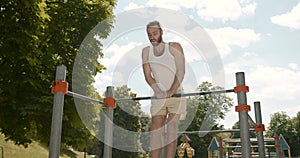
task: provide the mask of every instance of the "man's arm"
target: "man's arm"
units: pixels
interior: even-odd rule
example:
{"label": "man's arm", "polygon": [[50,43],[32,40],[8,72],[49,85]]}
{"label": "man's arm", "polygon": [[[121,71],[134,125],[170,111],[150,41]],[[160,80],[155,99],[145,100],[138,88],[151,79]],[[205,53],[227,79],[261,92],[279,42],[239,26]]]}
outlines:
{"label": "man's arm", "polygon": [[161,90],[158,86],[154,78],[153,79],[151,68],[149,62],[148,63],[149,50],[146,46],[142,51],[142,63],[143,71],[145,79],[148,84],[153,90],[157,98],[161,98],[165,97],[165,93],[161,91]]}
{"label": "man's arm", "polygon": [[183,80],[185,73],[185,59],[182,47],[181,46],[179,43],[175,43],[174,42],[170,43],[170,52],[174,57],[176,68],[176,72],[174,80],[170,88],[167,92],[167,97],[171,97],[172,95],[176,93],[177,90],[181,84]]}

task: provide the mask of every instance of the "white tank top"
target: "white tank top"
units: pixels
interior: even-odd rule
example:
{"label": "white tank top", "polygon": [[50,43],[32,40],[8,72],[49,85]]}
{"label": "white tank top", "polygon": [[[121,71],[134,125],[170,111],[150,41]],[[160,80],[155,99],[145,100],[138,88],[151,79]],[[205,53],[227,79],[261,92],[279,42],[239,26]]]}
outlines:
{"label": "white tank top", "polygon": [[165,47],[163,54],[159,56],[155,56],[154,53],[154,49],[152,45],[150,45],[149,54],[149,59],[148,57],[150,68],[151,66],[152,74],[153,76],[158,85],[161,90],[166,91],[170,89],[175,77],[176,71],[176,67],[174,58],[172,54],[170,53],[169,48],[169,44],[167,43],[166,42]]}

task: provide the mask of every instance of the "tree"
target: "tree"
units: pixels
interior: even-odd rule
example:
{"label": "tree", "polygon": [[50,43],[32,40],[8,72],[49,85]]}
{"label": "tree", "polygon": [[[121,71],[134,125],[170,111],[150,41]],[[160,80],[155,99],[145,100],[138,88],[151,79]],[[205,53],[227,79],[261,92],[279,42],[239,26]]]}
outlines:
{"label": "tree", "polygon": [[294,148],[295,154],[296,156],[300,156],[300,112],[298,112],[296,117],[294,118],[293,119],[294,126],[296,130],[297,139],[296,140],[297,144],[295,144],[293,148]]}
{"label": "tree", "polygon": [[[150,119],[141,109],[141,104],[137,101],[128,101],[124,102],[119,102],[116,109],[114,111],[114,125],[135,133],[136,134],[130,133],[123,133],[123,135],[118,135],[118,137],[112,140],[118,144],[118,146],[123,148],[124,149],[128,148],[128,147],[132,149],[133,147],[137,151],[140,147],[141,141],[140,143],[141,132],[145,132],[149,126],[150,120]],[[136,97],[136,94],[131,92],[130,90],[131,89],[126,86],[121,86],[123,87],[117,87],[114,94],[115,94],[115,98],[127,98]],[[129,152],[116,149],[113,149],[113,157],[116,158],[129,158],[138,157],[141,155],[137,152]],[[117,132],[119,131],[115,131],[113,132]]]}
{"label": "tree", "polygon": [[294,156],[298,156],[299,154],[299,150],[297,150],[297,146],[299,146],[299,141],[297,141],[297,133],[296,128],[293,123],[292,119],[284,112],[278,112],[271,115],[271,119],[268,130],[266,132],[266,136],[271,137],[275,136],[274,135],[274,134],[278,135],[282,134],[291,148],[291,155]]}
{"label": "tree", "polygon": [[[231,134],[231,138],[241,138],[240,133],[241,132],[236,132]],[[233,125],[232,129],[240,129],[240,125],[239,122],[237,122]],[[256,138],[256,133],[254,131],[250,131],[249,135],[250,133],[250,138]],[[249,128],[254,128],[254,124],[249,120]]]}
{"label": "tree", "polygon": [[[0,132],[4,134],[7,140],[12,140],[17,144],[26,146],[34,140],[47,144],[49,143],[52,111],[53,97],[50,93],[50,86],[51,82],[54,78],[56,66],[61,65],[68,66],[67,79],[71,87],[73,83],[71,77],[73,64],[81,43],[89,31],[101,21],[105,19],[112,19],[112,11],[115,4],[115,0],[100,0],[88,1],[74,0],[70,1],[56,0],[4,0],[0,2],[0,63],[1,67],[0,78]],[[86,145],[85,139],[92,139],[91,135],[85,127],[78,115],[74,105],[73,98],[67,96],[65,100],[63,122],[62,145],[67,145],[77,147]],[[85,86],[87,93],[95,92],[91,85],[94,82],[92,74],[84,76],[84,78],[89,84],[80,86]],[[104,39],[109,33],[112,23],[108,23],[106,30],[97,34]],[[103,66],[98,63],[96,72],[100,72]],[[97,57],[102,56],[101,49],[98,48]],[[89,58],[95,59],[95,54]]]}
{"label": "tree", "polygon": [[[241,138],[241,133],[239,132],[234,132],[233,134],[232,132],[230,138],[232,139],[237,138]],[[241,123],[237,122],[233,125],[232,129],[240,129],[240,124]],[[249,132],[250,138],[256,138],[256,133],[254,131],[251,131]],[[230,143],[227,145],[232,146],[241,146],[241,142],[237,142],[239,143]],[[235,147],[237,148],[233,148],[231,149],[237,152],[240,152],[241,151],[241,147]],[[254,124],[249,120],[249,128],[254,128]],[[255,142],[251,142],[251,145],[255,145],[257,146],[257,142],[256,145]],[[253,151],[257,152],[258,150],[258,148],[254,148]]]}
{"label": "tree", "polygon": [[[212,129],[213,130],[222,129],[222,126],[218,124],[218,120],[224,119],[226,112],[228,112],[229,108],[233,106],[232,99],[225,94],[212,94],[208,95],[204,95],[191,98],[187,100],[187,115],[195,114],[189,126],[185,131],[191,131],[208,130]],[[207,149],[211,140],[216,134],[203,134],[199,135],[189,135],[191,140],[190,144],[195,150],[196,157],[199,157],[200,154],[202,158],[203,157],[207,157]],[[222,88],[217,86],[213,86],[210,82],[204,82],[196,89],[199,91],[210,91],[221,90]],[[181,128],[191,120],[188,119],[181,122],[179,128]],[[177,142],[180,143],[180,140]]]}

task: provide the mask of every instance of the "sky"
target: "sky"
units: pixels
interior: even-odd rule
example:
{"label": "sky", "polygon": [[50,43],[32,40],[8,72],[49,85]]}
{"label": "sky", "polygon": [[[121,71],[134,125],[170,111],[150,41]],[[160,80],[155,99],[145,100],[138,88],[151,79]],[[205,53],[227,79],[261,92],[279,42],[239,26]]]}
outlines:
{"label": "sky", "polygon": [[[300,66],[300,0],[294,0],[279,1],[265,0],[184,0],[119,0],[114,11],[116,16],[121,15],[132,10],[153,7],[168,9],[191,19],[204,29],[215,45],[220,57],[222,66],[224,70],[224,80],[222,79],[223,86],[227,89],[232,89],[235,85],[235,72],[245,72],[246,82],[251,91],[247,94],[247,102],[253,109],[248,113],[254,120],[253,102],[260,101],[262,112],[263,123],[268,126],[271,114],[278,112],[286,112],[290,117],[294,117],[300,109]],[[116,87],[126,83],[137,96],[146,96],[152,94],[143,77],[140,60],[141,58],[141,49],[146,45],[150,45],[144,28],[136,28],[129,30],[121,30],[126,28],[125,25],[129,25],[136,19],[129,19],[123,18],[124,28],[120,29],[122,34],[107,42],[104,51],[104,57],[98,60],[108,68],[102,73],[95,76],[96,81],[94,85],[100,94],[103,94],[106,86],[111,85]],[[188,72],[183,84],[186,92],[194,92],[197,85],[204,81],[208,81],[212,82],[219,77],[215,77],[206,58],[205,52],[200,53],[185,36],[185,32],[175,31],[169,27],[165,27],[165,31],[163,37],[165,41],[176,41],[182,44],[186,58],[187,72]],[[227,128],[231,128],[234,123],[238,121],[238,115],[233,108],[226,115],[225,119],[218,122]],[[170,15],[168,20],[178,22],[180,27],[180,19],[176,18],[175,13],[174,16]],[[147,112],[150,103],[146,101],[142,103],[143,110]],[[236,94],[228,94],[233,99],[236,106]],[[162,27],[168,26],[168,22],[161,21]],[[128,62],[134,59],[135,62]],[[120,70],[125,73],[120,73]]]}

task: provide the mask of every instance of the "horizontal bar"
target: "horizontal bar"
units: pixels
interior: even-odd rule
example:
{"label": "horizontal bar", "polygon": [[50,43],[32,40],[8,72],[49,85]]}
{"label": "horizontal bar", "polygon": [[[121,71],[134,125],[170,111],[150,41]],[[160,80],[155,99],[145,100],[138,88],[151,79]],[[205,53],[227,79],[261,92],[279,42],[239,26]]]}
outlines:
{"label": "horizontal bar", "polygon": [[[186,93],[182,94],[178,93],[179,94],[175,94],[171,97],[179,97],[196,96],[203,95],[214,94],[227,93],[234,92],[234,90],[232,89],[228,90],[211,91],[198,92],[192,93]],[[127,98],[120,98],[115,100],[116,102],[127,101],[134,101],[143,100],[158,99],[154,96],[149,96],[147,97],[143,97]]]}
{"label": "horizontal bar", "polygon": [[[240,132],[240,129],[231,129],[227,130],[216,130],[202,131],[189,131],[177,132],[177,134],[198,134],[213,133],[227,133],[236,132]],[[251,128],[251,129],[248,130],[253,131],[255,130]]]}
{"label": "horizontal bar", "polygon": [[[241,148],[241,146],[223,146],[223,148]],[[264,145],[267,147],[274,147],[274,145]],[[253,145],[250,147],[256,147],[257,149],[258,145]]]}
{"label": "horizontal bar", "polygon": [[88,101],[94,102],[94,103],[106,105],[106,103],[92,98],[79,94],[78,94],[74,92],[68,91],[67,95],[72,96],[76,98],[77,98]]}

